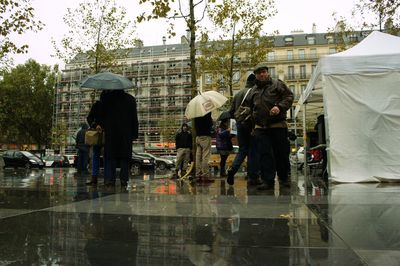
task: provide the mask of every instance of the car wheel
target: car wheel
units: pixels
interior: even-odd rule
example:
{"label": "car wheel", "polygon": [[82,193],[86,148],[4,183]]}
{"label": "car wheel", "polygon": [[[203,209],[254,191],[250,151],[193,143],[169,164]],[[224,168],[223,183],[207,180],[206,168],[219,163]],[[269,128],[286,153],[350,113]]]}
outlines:
{"label": "car wheel", "polygon": [[140,164],[136,162],[135,162],[131,164],[131,173],[133,173],[138,172],[140,168]]}
{"label": "car wheel", "polygon": [[160,170],[165,170],[166,168],[167,167],[165,162],[159,162],[157,166]]}

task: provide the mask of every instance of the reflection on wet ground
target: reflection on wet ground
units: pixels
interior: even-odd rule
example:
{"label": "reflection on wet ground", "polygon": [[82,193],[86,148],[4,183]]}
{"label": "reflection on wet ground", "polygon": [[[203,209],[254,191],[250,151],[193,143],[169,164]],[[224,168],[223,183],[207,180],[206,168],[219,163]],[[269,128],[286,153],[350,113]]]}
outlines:
{"label": "reflection on wet ground", "polygon": [[236,178],[234,187],[228,186],[223,178],[215,177],[215,182],[205,185],[171,179],[172,172],[141,172],[132,176],[127,189],[121,189],[119,185],[114,189],[105,189],[101,180],[97,188],[89,187],[84,184],[90,176],[78,176],[73,168],[56,168],[43,170],[7,169],[0,170],[0,265],[400,265],[400,232],[398,224],[400,216],[400,185],[354,184],[327,185],[321,182],[304,186],[304,177],[293,173],[291,189],[281,189],[276,185],[275,190],[259,192],[255,187],[248,187],[243,173]]}

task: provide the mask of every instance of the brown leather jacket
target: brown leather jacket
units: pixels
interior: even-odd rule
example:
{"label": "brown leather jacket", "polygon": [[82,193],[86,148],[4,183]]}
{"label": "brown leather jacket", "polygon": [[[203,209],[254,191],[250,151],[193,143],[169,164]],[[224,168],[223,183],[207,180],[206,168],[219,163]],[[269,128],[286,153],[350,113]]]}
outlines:
{"label": "brown leather jacket", "polygon": [[[257,87],[256,85],[246,98],[247,103],[252,109],[252,114],[255,124],[264,127],[270,127],[271,124],[277,123],[282,121],[286,121],[286,113],[291,107],[293,103],[293,94],[283,81],[279,80],[274,80],[270,79],[266,82],[257,82]],[[273,116],[270,115],[270,109],[275,106],[277,106],[280,110],[280,114]]]}

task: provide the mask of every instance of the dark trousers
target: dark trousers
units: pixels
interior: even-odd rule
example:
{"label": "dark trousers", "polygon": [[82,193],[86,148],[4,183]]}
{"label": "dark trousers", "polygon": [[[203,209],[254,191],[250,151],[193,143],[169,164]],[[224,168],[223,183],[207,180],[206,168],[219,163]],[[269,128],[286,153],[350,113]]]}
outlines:
{"label": "dark trousers", "polygon": [[106,172],[105,177],[105,184],[115,184],[116,178],[116,169],[118,165],[120,168],[120,179],[121,183],[127,183],[129,179],[129,159],[127,158],[106,158],[106,163],[107,167],[105,169]]}
{"label": "dark trousers", "polygon": [[290,168],[288,142],[288,128],[270,128],[270,135],[273,152],[275,160],[275,164],[276,170],[279,180],[284,182],[288,180],[288,175]]}
{"label": "dark trousers", "polygon": [[255,180],[257,177],[257,173],[260,172],[261,174],[261,178],[264,183],[273,183],[274,181],[276,169],[275,166],[275,160],[273,151],[272,140],[272,129],[262,129],[256,128],[254,131],[254,140],[252,144],[250,149],[254,151],[254,156],[251,160],[251,162],[253,173],[250,175],[249,173],[249,179]]}
{"label": "dark trousers", "polygon": [[88,159],[88,150],[86,149],[78,149],[77,154],[77,171],[80,173],[85,172],[87,171]]}
{"label": "dark trousers", "polygon": [[226,162],[230,152],[228,151],[222,151],[224,152],[220,152],[220,175],[222,176],[226,174]]}

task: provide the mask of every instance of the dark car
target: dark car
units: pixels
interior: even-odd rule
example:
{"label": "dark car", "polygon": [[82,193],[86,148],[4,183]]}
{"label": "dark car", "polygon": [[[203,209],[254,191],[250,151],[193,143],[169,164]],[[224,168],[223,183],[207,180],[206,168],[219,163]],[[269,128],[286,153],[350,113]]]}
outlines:
{"label": "dark car", "polygon": [[[144,156],[142,156],[134,152],[132,152],[132,157],[129,165],[131,169],[132,173],[133,172],[139,169],[147,169],[154,170],[156,166],[155,160],[153,158],[149,158]],[[100,168],[102,168],[104,167],[104,163],[103,156],[100,156]],[[75,162],[77,159],[78,158],[75,158]],[[118,168],[119,168],[118,164],[117,167]]]}
{"label": "dark car", "polygon": [[150,158],[154,159],[156,164],[156,167],[161,170],[170,169],[174,167],[175,167],[175,165],[173,161],[166,158],[159,157],[149,153],[137,153],[137,154]]}
{"label": "dark car", "polygon": [[17,167],[34,168],[38,168],[42,169],[45,165],[43,161],[37,156],[27,151],[12,150],[8,150],[4,152],[3,156],[4,164],[4,168],[9,167]]}
{"label": "dark car", "polygon": [[68,158],[64,155],[57,154],[53,155],[48,155],[43,158],[43,160],[45,164],[46,167],[69,167],[70,165]]}
{"label": "dark car", "polygon": [[132,152],[132,157],[130,166],[132,171],[136,170],[137,169],[155,169],[156,165],[156,163],[154,159],[141,155],[135,152]]}

